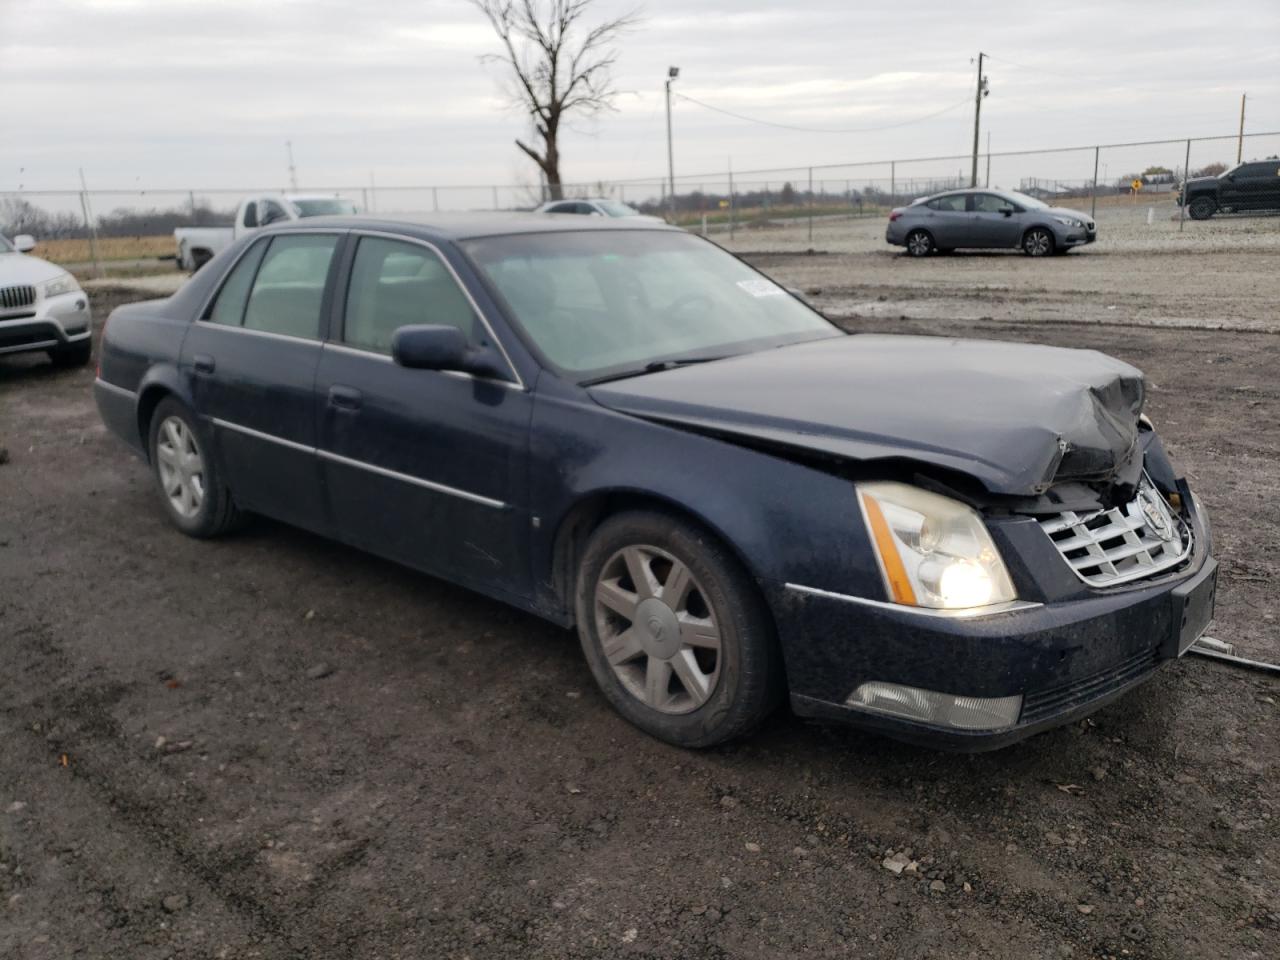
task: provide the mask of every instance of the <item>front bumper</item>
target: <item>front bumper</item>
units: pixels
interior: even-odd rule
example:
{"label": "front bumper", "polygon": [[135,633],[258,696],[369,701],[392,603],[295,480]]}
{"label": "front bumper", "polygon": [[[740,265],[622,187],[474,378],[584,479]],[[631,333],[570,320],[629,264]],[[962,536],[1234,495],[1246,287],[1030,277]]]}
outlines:
{"label": "front bumper", "polygon": [[1096,224],[1092,226],[1060,228],[1055,231],[1058,244],[1061,248],[1068,248],[1085,245],[1095,242],[1097,238]]}
{"label": "front bumper", "polygon": [[47,298],[41,296],[29,307],[0,311],[0,354],[56,349],[86,340],[92,336],[92,318],[87,295],[82,290]]}
{"label": "front bumper", "polygon": [[[1057,602],[1029,603],[1002,613],[970,618],[931,615],[909,608],[788,584],[764,584],[782,643],[794,709],[797,714],[847,722],[929,747],[970,751],[996,749],[1095,711],[1150,677],[1160,665],[1179,655],[1183,595],[1196,585],[1211,593],[1217,565],[1210,555],[1209,533],[1202,514],[1191,514],[1196,549],[1181,571],[1157,581],[1089,592]],[[936,726],[849,705],[850,696],[863,682],[895,684],[964,697],[990,698],[1023,697],[1017,721],[1007,726],[978,730]]]}

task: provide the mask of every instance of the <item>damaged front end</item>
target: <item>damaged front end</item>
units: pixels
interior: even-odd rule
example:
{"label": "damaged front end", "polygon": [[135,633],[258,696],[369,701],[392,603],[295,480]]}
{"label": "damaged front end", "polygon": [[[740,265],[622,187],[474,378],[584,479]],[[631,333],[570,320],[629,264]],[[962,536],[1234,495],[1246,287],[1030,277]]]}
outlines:
{"label": "damaged front end", "polygon": [[851,337],[844,343],[807,345],[613,385],[596,398],[612,408],[848,479],[867,528],[859,535],[874,558],[879,584],[761,583],[777,624],[797,713],[857,723],[906,740],[964,749],[992,749],[1086,714],[1123,694],[1191,646],[1212,618],[1216,579],[1207,518],[1143,414],[1144,388],[1139,370],[1101,354],[1021,345],[888,337]]}

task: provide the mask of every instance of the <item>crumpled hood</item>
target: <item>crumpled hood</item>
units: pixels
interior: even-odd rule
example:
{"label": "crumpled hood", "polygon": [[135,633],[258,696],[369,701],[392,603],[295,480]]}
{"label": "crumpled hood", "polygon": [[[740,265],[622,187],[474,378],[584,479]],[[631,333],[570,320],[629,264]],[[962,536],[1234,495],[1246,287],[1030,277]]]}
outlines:
{"label": "crumpled hood", "polygon": [[0,253],[0,286],[27,285],[35,285],[54,278],[66,272],[62,268],[37,257],[16,253]]}
{"label": "crumpled hood", "polygon": [[810,342],[646,375],[589,388],[594,400],[611,409],[658,421],[863,463],[903,459],[958,471],[978,479],[991,493],[1024,496],[1038,495],[1053,480],[1096,479],[1126,485],[1136,484],[1142,467],[1137,423],[1144,399],[1143,375],[1136,368],[1097,352],[1025,344],[912,336],[857,335]]}

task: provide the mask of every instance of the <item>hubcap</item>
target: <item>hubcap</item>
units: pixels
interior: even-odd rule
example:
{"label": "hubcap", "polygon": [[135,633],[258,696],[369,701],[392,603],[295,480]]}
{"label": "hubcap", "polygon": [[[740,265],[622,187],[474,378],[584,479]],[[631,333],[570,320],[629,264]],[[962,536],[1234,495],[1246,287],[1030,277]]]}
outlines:
{"label": "hubcap", "polygon": [[721,632],[702,588],[685,563],[662,549],[637,544],[618,551],[604,564],[595,589],[595,624],[607,661],[627,692],[651,708],[667,714],[689,713],[703,705],[714,691],[721,667]]}
{"label": "hubcap", "polygon": [[168,417],[161,425],[158,432],[157,461],[162,489],[171,507],[183,518],[193,518],[201,508],[205,493],[203,459],[194,435],[185,422],[180,417]]}
{"label": "hubcap", "polygon": [[927,236],[920,234],[913,234],[909,239],[909,247],[911,252],[915,255],[920,255],[928,252],[930,248],[930,242]]}

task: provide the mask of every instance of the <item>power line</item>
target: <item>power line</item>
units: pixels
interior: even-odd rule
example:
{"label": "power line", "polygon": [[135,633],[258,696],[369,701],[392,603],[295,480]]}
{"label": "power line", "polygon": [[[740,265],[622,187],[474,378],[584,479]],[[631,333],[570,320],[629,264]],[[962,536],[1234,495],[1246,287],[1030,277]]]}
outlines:
{"label": "power line", "polygon": [[965,99],[933,113],[912,119],[882,126],[855,128],[816,128],[778,123],[748,116],[708,104],[683,94],[675,93],[675,97],[695,104],[708,110],[748,122],[781,129],[814,133],[865,133],[893,129],[932,119],[956,109],[969,103],[970,98],[966,95]]}

